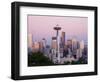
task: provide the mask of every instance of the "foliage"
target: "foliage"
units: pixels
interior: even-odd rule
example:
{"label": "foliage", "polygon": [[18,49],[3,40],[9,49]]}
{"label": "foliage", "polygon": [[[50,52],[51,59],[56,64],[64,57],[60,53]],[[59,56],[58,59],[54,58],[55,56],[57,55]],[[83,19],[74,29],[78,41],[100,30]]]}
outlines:
{"label": "foliage", "polygon": [[72,61],[71,64],[87,64],[87,63],[82,57],[77,61]]}
{"label": "foliage", "polygon": [[68,65],[72,64],[68,61],[63,63],[66,65]]}
{"label": "foliage", "polygon": [[70,65],[83,64],[87,64],[87,62],[81,57],[79,60],[70,62],[66,61],[68,62],[64,62],[65,65]]}
{"label": "foliage", "polygon": [[29,53],[28,56],[28,66],[42,66],[49,65],[53,65],[53,63],[49,58],[45,57],[43,53],[39,52],[34,52],[36,53]]}
{"label": "foliage", "polygon": [[[60,65],[62,64],[54,64],[50,59],[45,56],[44,55],[43,53],[39,52],[33,52],[35,53],[31,52],[29,53],[28,54],[28,66],[42,66],[55,65]],[[64,64],[61,65],[71,65],[83,64],[87,64],[87,60],[86,62],[85,60],[82,56],[79,60],[70,62],[68,62],[70,61],[64,62]]]}

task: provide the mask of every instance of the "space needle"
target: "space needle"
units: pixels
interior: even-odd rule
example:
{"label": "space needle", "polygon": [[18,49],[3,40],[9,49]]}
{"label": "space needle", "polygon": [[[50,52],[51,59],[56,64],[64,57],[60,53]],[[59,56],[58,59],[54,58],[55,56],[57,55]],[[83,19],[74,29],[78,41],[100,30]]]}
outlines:
{"label": "space needle", "polygon": [[57,44],[57,52],[56,50],[57,54],[57,63],[60,63],[60,47],[59,46],[60,42],[59,31],[61,30],[61,26],[60,28],[58,24],[54,27],[54,30],[56,30]]}

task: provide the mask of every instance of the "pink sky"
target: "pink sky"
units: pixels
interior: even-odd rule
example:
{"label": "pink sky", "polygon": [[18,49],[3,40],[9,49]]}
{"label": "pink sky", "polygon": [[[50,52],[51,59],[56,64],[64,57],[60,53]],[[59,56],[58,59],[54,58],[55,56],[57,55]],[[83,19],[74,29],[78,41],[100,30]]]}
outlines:
{"label": "pink sky", "polygon": [[80,40],[84,40],[87,41],[87,35],[88,29],[87,31],[88,27],[88,18],[86,17],[69,17],[65,16],[67,17],[59,16],[44,16],[28,15],[28,35],[29,33],[33,34],[33,40],[35,41],[39,41],[43,38],[46,38],[49,43],[51,41],[51,37],[56,36],[56,31],[53,29],[58,23],[59,25],[62,29],[60,30],[59,34],[60,36],[62,31],[64,31],[66,34],[66,39],[73,38],[71,37],[75,37]]}

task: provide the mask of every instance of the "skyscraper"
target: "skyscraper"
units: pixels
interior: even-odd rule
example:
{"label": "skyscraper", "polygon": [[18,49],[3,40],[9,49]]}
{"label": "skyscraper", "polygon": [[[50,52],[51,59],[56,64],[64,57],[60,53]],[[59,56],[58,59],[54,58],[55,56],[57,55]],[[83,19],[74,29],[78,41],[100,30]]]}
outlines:
{"label": "skyscraper", "polygon": [[56,50],[57,48],[57,38],[56,37],[52,37],[51,46],[51,48]]}
{"label": "skyscraper", "polygon": [[57,60],[57,38],[56,37],[52,37],[51,46],[51,57],[50,55],[51,60],[55,63]]}
{"label": "skyscraper", "polygon": [[66,42],[68,49],[69,47],[72,52],[72,40],[71,39],[67,40],[67,44]]}
{"label": "skyscraper", "polygon": [[84,42],[83,39],[80,43],[80,49],[84,49]]}
{"label": "skyscraper", "polygon": [[43,47],[46,48],[46,39],[44,38],[42,39]]}
{"label": "skyscraper", "polygon": [[46,39],[44,38],[42,39],[43,47],[43,53],[46,54],[46,48],[47,44],[46,43]]}
{"label": "skyscraper", "polygon": [[62,32],[61,37],[61,47],[63,47],[64,49],[65,43],[65,32]]}
{"label": "skyscraper", "polygon": [[74,37],[72,40],[72,50],[76,50],[78,47],[77,41]]}
{"label": "skyscraper", "polygon": [[29,51],[32,51],[33,40],[32,39],[32,34],[28,34],[28,47]]}
{"label": "skyscraper", "polygon": [[39,42],[34,42],[33,45],[33,52],[38,52],[40,50],[40,46]]}
{"label": "skyscraper", "polygon": [[44,52],[43,49],[43,42],[41,40],[39,43],[39,48],[40,52]]}
{"label": "skyscraper", "polygon": [[79,42],[78,41],[79,48],[78,46],[77,53],[76,52],[77,59],[78,59],[82,57],[82,53],[84,49],[84,41],[83,40]]}
{"label": "skyscraper", "polygon": [[84,48],[84,41],[82,41],[84,40],[80,41],[80,57],[82,57],[82,53]]}

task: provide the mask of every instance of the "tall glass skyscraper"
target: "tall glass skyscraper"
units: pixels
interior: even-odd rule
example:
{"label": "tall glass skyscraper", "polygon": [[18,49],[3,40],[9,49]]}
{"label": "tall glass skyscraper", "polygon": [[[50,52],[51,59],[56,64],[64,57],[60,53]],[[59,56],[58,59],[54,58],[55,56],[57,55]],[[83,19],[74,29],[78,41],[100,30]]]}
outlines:
{"label": "tall glass skyscraper", "polygon": [[64,49],[65,43],[65,32],[62,32],[61,37],[61,47],[63,47]]}

